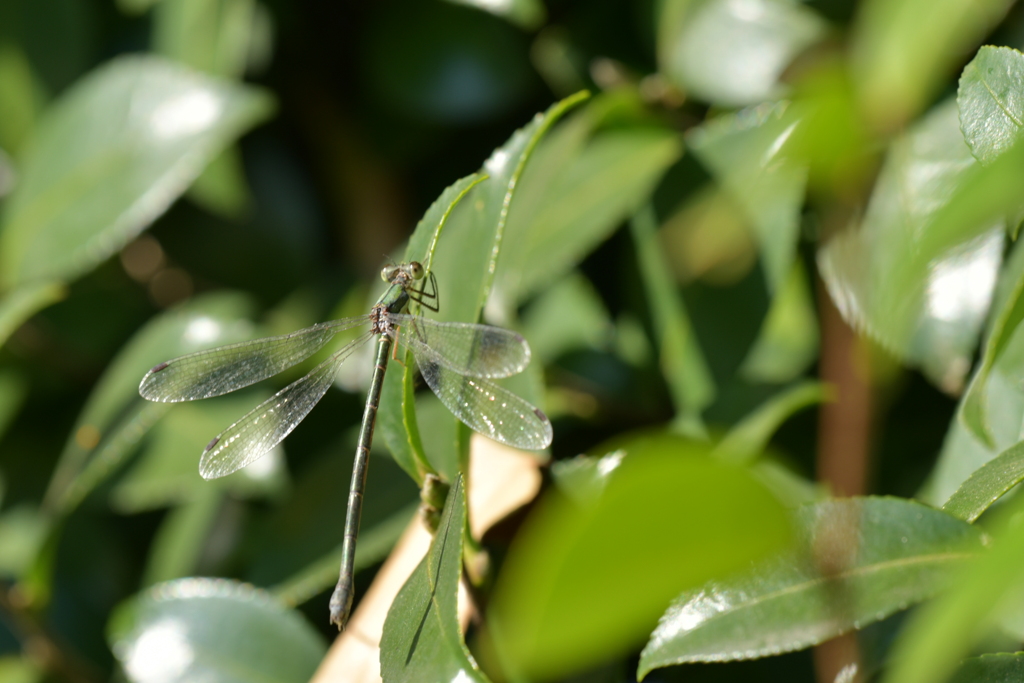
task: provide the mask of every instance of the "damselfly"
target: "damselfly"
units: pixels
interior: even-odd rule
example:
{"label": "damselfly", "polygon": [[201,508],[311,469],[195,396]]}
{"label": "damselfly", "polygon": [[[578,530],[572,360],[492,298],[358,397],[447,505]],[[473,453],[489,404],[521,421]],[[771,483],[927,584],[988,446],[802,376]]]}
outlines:
{"label": "damselfly", "polygon": [[395,341],[411,350],[425,382],[452,413],[471,428],[501,443],[524,449],[545,449],[552,440],[552,426],[542,411],[488,380],[521,373],[530,360],[530,349],[524,338],[509,330],[471,323],[439,322],[403,312],[411,299],[436,312],[437,288],[432,272],[427,278],[422,265],[416,261],[383,268],[382,277],[390,285],[367,315],[321,323],[286,335],[264,338],[193,353],[154,366],[140,383],[140,395],[150,400],[164,402],[191,401],[225,394],[261,381],[301,362],[325,346],[338,332],[369,324],[370,329],[329,356],[298,381],[293,382],[226,429],[206,446],[200,460],[200,474],[207,479],[225,476],[249,464],[276,446],[299,424],[331,386],[341,365],[357,348],[374,336],[379,338],[375,364],[356,451],[343,540],[340,579],[331,600],[331,621],[343,629],[351,610],[353,565],[372,436],[387,364]]}

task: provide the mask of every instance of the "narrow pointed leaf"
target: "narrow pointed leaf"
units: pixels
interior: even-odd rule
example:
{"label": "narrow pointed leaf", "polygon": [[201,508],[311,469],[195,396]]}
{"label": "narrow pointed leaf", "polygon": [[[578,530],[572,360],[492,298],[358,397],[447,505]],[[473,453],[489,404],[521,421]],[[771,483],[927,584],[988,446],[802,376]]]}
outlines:
{"label": "narrow pointed leaf", "polygon": [[460,475],[450,489],[438,528],[428,553],[415,570],[396,597],[388,613],[381,640],[381,673],[384,683],[431,681],[473,681],[483,683],[487,681],[470,657],[462,638],[457,613],[457,598],[462,569],[462,544],[466,515],[466,501],[463,480]]}
{"label": "narrow pointed leaf", "polygon": [[851,40],[852,71],[860,92],[863,107],[872,123],[879,128],[892,130],[912,119],[942,87],[944,80],[969,51],[996,25],[1011,4],[1010,0],[870,0],[858,6],[858,14]]}
{"label": "narrow pointed leaf", "polygon": [[757,457],[766,447],[771,437],[785,421],[795,413],[805,408],[834,399],[834,390],[828,385],[820,382],[808,381],[796,385],[772,397],[740,422],[725,436],[712,453],[717,456],[731,462],[747,462]]}
{"label": "narrow pointed leaf", "polygon": [[973,522],[1003,495],[1024,479],[1024,441],[1009,448],[974,472],[960,487],[943,506],[943,510],[969,522]]}
{"label": "narrow pointed leaf", "polygon": [[683,429],[700,432],[704,429],[699,413],[713,401],[716,389],[681,296],[677,289],[657,240],[656,216],[652,207],[648,205],[639,211],[630,224],[646,292],[650,300],[659,350],[661,366],[672,393],[677,422]]}
{"label": "narrow pointed leaf", "polygon": [[[420,437],[414,408],[413,381],[415,370],[410,352],[402,353],[403,366],[392,367],[385,375],[381,401],[378,411],[379,428],[383,438],[396,462],[418,483],[422,483],[424,474],[432,469],[426,456]],[[409,241],[404,261],[420,261],[428,271],[432,270],[434,254],[440,237],[452,211],[473,187],[487,179],[485,175],[474,173],[457,181],[443,191],[422,217]]]}
{"label": "narrow pointed leaf", "polygon": [[656,668],[688,662],[732,661],[766,656],[802,649],[873,622],[930,597],[950,582],[953,571],[982,547],[982,533],[963,521],[918,503],[894,498],[868,498],[825,501],[801,507],[795,516],[800,549],[760,564],[735,578],[713,582],[681,595],[664,615],[640,657],[639,677]]}

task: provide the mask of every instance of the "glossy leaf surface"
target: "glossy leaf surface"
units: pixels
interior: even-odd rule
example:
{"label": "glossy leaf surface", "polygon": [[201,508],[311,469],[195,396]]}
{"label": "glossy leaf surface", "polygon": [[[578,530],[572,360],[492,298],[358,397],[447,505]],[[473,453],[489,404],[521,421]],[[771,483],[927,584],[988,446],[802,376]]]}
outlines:
{"label": "glossy leaf surface", "polygon": [[[919,495],[921,499],[935,506],[943,505],[979,468],[1020,441],[1020,428],[1024,415],[1024,394],[1018,378],[1024,375],[1024,335],[1014,333],[1005,350],[993,364],[986,382],[978,383],[977,375],[972,381],[969,391],[962,397],[959,409],[962,415],[965,402],[974,391],[984,391],[987,418],[994,446],[986,446],[967,426],[964,419],[955,419],[950,422],[939,459],[924,489]],[[1009,306],[1017,286],[1024,274],[1024,251],[1017,244],[1005,261],[992,307],[999,312]],[[991,346],[996,317],[989,324],[987,349]],[[976,374],[985,369],[983,364]]]}
{"label": "glossy leaf surface", "polygon": [[960,79],[957,97],[961,126],[967,143],[975,157],[983,163],[991,162],[1001,153],[1012,147],[1019,137],[1024,124],[1024,55],[1015,49],[1004,47],[983,46],[963,71]]}
{"label": "glossy leaf surface", "polygon": [[1024,479],[1024,441],[1007,449],[975,471],[957,490],[943,506],[943,510],[972,523],[1004,494]]}
{"label": "glossy leaf surface", "polygon": [[961,659],[969,654],[979,639],[1003,617],[1006,610],[1020,605],[1014,598],[1020,594],[1020,568],[1024,562],[1024,526],[1016,522],[1024,505],[1024,499],[1017,498],[1002,510],[992,526],[991,550],[976,558],[955,575],[956,581],[943,594],[914,612],[902,630],[890,654],[891,665],[882,679],[883,683],[928,683],[947,679],[956,669]]}
{"label": "glossy leaf surface", "polygon": [[736,578],[712,582],[681,595],[663,617],[641,656],[639,676],[659,667],[688,662],[730,661],[779,654],[821,643],[843,632],[862,627],[936,594],[968,557],[980,550],[982,534],[975,528],[947,514],[910,501],[893,498],[829,500],[801,507],[795,515],[800,549],[763,563]]}
{"label": "glossy leaf surface", "polygon": [[937,107],[892,146],[859,229],[841,232],[819,251],[819,266],[830,294],[845,319],[909,363],[919,365],[935,384],[953,393],[961,390],[993,290],[1003,251],[1003,221],[990,213],[977,213],[978,202],[970,194],[975,190],[977,165],[963,141],[954,103],[949,101]]}
{"label": "glossy leaf surface", "polygon": [[576,468],[585,481],[572,486],[572,496],[553,490],[535,510],[516,539],[498,578],[488,617],[489,632],[502,665],[510,675],[541,679],[556,678],[608,660],[642,641],[672,597],[681,590],[737,570],[754,560],[783,549],[789,538],[788,519],[783,507],[747,471],[708,459],[706,448],[671,437],[653,438],[624,447],[625,455],[603,459],[601,468]]}
{"label": "glossy leaf surface", "polygon": [[0,269],[5,287],[46,278],[68,279],[83,274],[126,244],[172,203],[200,173],[208,161],[249,128],[269,115],[273,102],[262,91],[205,76],[156,57],[120,57],[95,70],[55,103],[37,127],[30,153],[26,155],[19,185],[7,202],[0,232]]}
{"label": "glossy leaf surface", "polygon": [[462,572],[462,540],[466,516],[466,502],[463,480],[460,475],[450,489],[438,528],[427,555],[420,563],[396,597],[388,613],[381,641],[381,675],[385,683],[416,682],[426,680],[487,682],[471,658],[462,640],[457,612],[458,587]]}
{"label": "glossy leaf surface", "polygon": [[679,87],[705,101],[727,106],[742,106],[778,96],[782,89],[777,82],[792,59],[823,35],[826,27],[821,17],[801,3],[788,0],[746,0],[739,2],[724,0],[671,0],[664,3],[659,23],[658,50],[660,70]]}
{"label": "glossy leaf surface", "polygon": [[1011,683],[1015,681],[1024,679],[1024,655],[1018,654],[992,654],[975,657],[964,660],[954,676],[950,679],[949,683]]}
{"label": "glossy leaf surface", "polygon": [[257,680],[303,683],[309,680],[326,651],[323,640],[298,612],[285,608],[266,593],[246,584],[220,579],[189,578],[159,585],[137,596],[121,606],[112,617],[108,632],[108,640],[128,679],[134,683],[181,683],[208,680],[224,683],[250,683]]}

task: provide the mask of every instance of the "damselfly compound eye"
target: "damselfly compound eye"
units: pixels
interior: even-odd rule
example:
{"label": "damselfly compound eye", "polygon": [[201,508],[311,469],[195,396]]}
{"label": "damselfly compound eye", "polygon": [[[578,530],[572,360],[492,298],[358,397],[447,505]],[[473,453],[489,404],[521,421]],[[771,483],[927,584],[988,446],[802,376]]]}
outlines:
{"label": "damselfly compound eye", "polygon": [[424,276],[424,268],[420,263],[415,261],[411,261],[408,265],[408,271],[412,278],[416,280],[422,279]]}

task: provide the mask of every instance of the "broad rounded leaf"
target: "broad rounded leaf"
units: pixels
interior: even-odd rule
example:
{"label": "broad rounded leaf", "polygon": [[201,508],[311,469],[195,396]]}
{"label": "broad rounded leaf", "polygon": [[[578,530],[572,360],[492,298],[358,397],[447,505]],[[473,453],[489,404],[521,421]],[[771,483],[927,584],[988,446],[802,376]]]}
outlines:
{"label": "broad rounded leaf", "polygon": [[934,595],[950,579],[950,572],[981,547],[981,532],[970,525],[944,513],[910,501],[893,498],[830,500],[799,508],[796,518],[800,544],[799,550],[764,563],[736,578],[713,582],[682,595],[664,615],[641,656],[638,674],[642,676],[653,669],[679,663],[739,660],[778,654],[818,644],[846,631],[859,628]]}
{"label": "broad rounded leaf", "polygon": [[117,609],[110,623],[108,639],[129,680],[135,683],[193,683],[197,681],[216,681],[220,683],[251,683],[255,681],[274,681],[278,683],[307,683],[327,650],[322,638],[298,612],[286,608],[264,592],[246,584],[220,579],[188,578],[159,585],[132,599]]}
{"label": "broad rounded leaf", "polygon": [[0,232],[0,269],[5,287],[43,278],[69,279],[86,272],[126,244],[160,214],[189,186],[212,158],[253,125],[268,116],[273,106],[270,97],[260,90],[202,75],[172,62],[149,56],[128,56],[115,59],[83,78],[47,111],[26,154],[20,181],[7,203]]}
{"label": "broad rounded leaf", "polygon": [[991,162],[1001,153],[1014,145],[1024,127],[1024,54],[1012,48],[984,46],[964,69],[960,78],[957,99],[961,125],[965,139],[975,157],[983,163]]}
{"label": "broad rounded leaf", "polygon": [[670,438],[647,439],[634,447],[626,446],[624,457],[604,460],[601,468],[610,472],[598,482],[583,471],[583,487],[570,497],[554,489],[535,510],[517,538],[499,575],[488,616],[488,629],[497,654],[510,676],[544,679],[562,676],[620,655],[641,642],[670,601],[679,591],[739,570],[750,562],[782,549],[789,538],[789,519],[782,505],[745,470],[708,458],[706,447]]}

